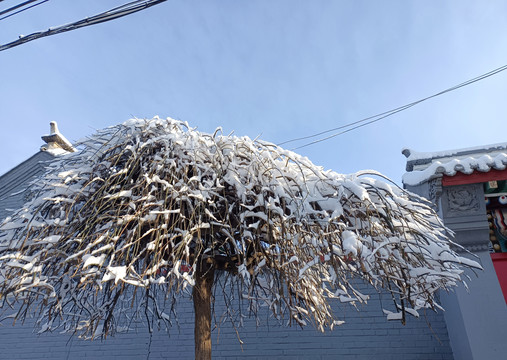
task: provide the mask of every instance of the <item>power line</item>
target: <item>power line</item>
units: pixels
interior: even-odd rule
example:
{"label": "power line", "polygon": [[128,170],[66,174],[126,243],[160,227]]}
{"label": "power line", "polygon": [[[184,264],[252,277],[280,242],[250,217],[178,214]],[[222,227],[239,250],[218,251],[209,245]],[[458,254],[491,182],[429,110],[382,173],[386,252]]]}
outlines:
{"label": "power line", "polygon": [[[42,0],[40,2],[27,7],[19,10],[11,14],[4,16],[0,18],[0,21],[17,14],[44,3],[50,0]],[[0,12],[0,16],[14,10],[18,8],[38,0],[29,0],[31,1],[26,1],[23,3]]]}
{"label": "power line", "polygon": [[412,107],[423,102],[433,98],[482,80],[506,70],[507,70],[507,65],[505,65],[495,69],[447,89],[427,97],[393,109],[356,121],[337,127],[320,132],[312,135],[291,139],[277,144],[277,145],[281,145],[289,143],[308,139],[316,137],[339,130],[342,130],[330,135],[304,144],[291,150],[294,150],[306,147],[335,137],[359,128],[376,122]]}
{"label": "power line", "polygon": [[47,30],[33,33],[26,36],[22,36],[18,39],[9,43],[0,46],[0,51],[6,50],[11,48],[43,37],[74,30],[84,27],[93,25],[113,20],[146,9],[150,7],[166,1],[167,0],[148,0],[144,1],[139,0],[133,1],[107,11],[75,22],[51,28]]}
{"label": "power line", "polygon": [[0,15],[6,14],[7,13],[24,6],[30,3],[37,1],[38,0],[29,0],[22,3],[11,7],[5,10],[1,11],[0,10]]}

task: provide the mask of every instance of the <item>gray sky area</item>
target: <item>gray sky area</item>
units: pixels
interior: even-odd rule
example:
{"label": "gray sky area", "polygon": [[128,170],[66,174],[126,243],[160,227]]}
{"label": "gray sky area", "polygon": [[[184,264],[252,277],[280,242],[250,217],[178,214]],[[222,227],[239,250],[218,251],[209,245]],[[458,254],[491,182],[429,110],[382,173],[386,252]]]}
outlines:
{"label": "gray sky area", "polygon": [[[61,132],[70,140],[77,140],[101,128],[125,121],[132,117],[150,118],[156,115],[183,120],[203,131],[212,132],[220,125],[225,133],[258,137],[275,143],[316,133],[362,119],[420,99],[507,64],[507,1],[456,0],[442,1],[220,0],[171,0],[141,12],[109,22],[40,39],[0,52],[0,175],[37,152],[42,142],[40,136],[49,132],[49,121],[57,121]],[[400,149],[407,147],[420,151],[433,151],[476,146],[507,141],[507,75],[507,70],[480,82],[430,100],[383,120],[311,146],[296,150],[317,164],[344,174],[370,168],[380,171],[399,183],[406,166]],[[97,14],[127,1],[51,0],[34,8],[0,21],[0,45],[28,34]],[[0,2],[0,11],[22,1],[8,0]],[[307,140],[283,145],[290,149],[305,144]]]}

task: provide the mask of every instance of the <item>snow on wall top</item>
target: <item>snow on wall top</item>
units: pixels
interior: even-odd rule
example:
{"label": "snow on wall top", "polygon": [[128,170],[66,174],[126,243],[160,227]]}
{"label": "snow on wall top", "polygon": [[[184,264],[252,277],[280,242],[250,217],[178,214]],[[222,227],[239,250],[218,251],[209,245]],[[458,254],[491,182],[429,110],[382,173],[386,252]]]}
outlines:
{"label": "snow on wall top", "polygon": [[482,172],[488,172],[492,169],[499,170],[504,170],[507,166],[507,143],[500,143],[484,146],[438,152],[417,152],[406,148],[401,151],[407,158],[406,172],[401,179],[405,185],[415,186],[436,177],[444,175],[453,176],[458,172],[466,174],[471,174],[476,170]]}

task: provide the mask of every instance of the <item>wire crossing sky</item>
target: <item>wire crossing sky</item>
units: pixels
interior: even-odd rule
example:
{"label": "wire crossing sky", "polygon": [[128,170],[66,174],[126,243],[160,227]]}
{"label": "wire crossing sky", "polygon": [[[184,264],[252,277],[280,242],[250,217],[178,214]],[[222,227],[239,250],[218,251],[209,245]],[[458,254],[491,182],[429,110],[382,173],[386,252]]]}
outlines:
{"label": "wire crossing sky", "polygon": [[375,115],[337,127],[314,134],[290,140],[288,140],[278,144],[278,145],[282,145],[293,142],[312,138],[326,134],[338,130],[342,130],[331,135],[309,142],[308,142],[293,149],[294,150],[300,149],[330,139],[348,132],[381,120],[412,107],[423,102],[458,89],[497,74],[506,70],[507,70],[507,65],[503,66],[471,79],[435,94],[396,108],[379,114]]}
{"label": "wire crossing sky", "polygon": [[[167,0],[153,0],[143,1],[139,0],[137,1],[133,1],[105,12],[70,23],[65,25],[59,26],[43,31],[36,32],[26,36],[21,36],[16,40],[0,46],[0,51],[6,50],[11,48],[43,37],[57,34],[78,29],[84,27],[98,24],[116,19],[125,16],[130,15],[134,13],[148,8],[166,1]],[[26,4],[33,2],[34,1],[26,1],[26,2],[17,6],[10,8],[15,9]],[[45,0],[32,6],[31,7],[41,4],[49,0]],[[17,12],[16,12],[8,16],[15,15]],[[1,20],[6,18],[7,16],[4,16]],[[23,9],[25,10],[29,9],[30,7]]]}
{"label": "wire crossing sky", "polygon": [[[23,8],[23,6],[28,5],[32,3],[37,0],[29,0],[5,10],[1,11],[0,10],[0,15],[4,15],[0,17],[0,21],[25,11],[49,1],[50,0],[42,0],[37,3]],[[16,10],[18,11],[13,11]]]}
{"label": "wire crossing sky", "polygon": [[[43,143],[39,136],[49,133],[49,121],[57,121],[61,132],[73,142],[103,128],[133,118],[170,117],[185,121],[202,131],[212,133],[220,126],[224,132],[279,143],[288,139],[303,139],[283,145],[289,148],[319,142],[296,150],[317,164],[344,174],[367,169],[378,170],[399,183],[405,168],[405,158],[401,153],[402,147],[427,152],[506,142],[505,125],[507,83],[502,73],[456,91],[421,102],[407,110],[399,104],[410,104],[452,84],[459,84],[489,69],[499,69],[507,58],[507,4],[503,1],[446,0],[431,2],[388,0],[384,1],[280,0],[269,2],[261,0],[240,1],[226,0],[171,0],[111,21],[30,41],[0,52],[0,152],[0,175],[38,152]],[[53,0],[0,21],[0,44],[7,44],[22,35],[35,33],[124,6],[127,0],[73,0]],[[0,12],[24,1],[0,2]],[[383,109],[394,109],[379,115]]]}

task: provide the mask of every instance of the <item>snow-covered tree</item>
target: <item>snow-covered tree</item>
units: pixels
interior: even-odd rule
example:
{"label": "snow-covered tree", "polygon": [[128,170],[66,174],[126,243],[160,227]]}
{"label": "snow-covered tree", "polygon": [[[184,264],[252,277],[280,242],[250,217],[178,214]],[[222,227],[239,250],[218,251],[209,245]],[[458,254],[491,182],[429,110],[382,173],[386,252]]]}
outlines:
{"label": "snow-covered tree", "polygon": [[244,137],[224,136],[219,129],[213,134],[204,134],[179,121],[155,118],[151,120],[136,119],[100,131],[80,143],[78,152],[60,157],[49,166],[46,175],[32,184],[33,199],[5,221],[0,229],[0,294],[4,309],[15,302],[20,303],[16,316],[22,318],[35,313],[41,331],[57,329],[77,333],[86,337],[106,336],[127,328],[133,317],[142,315],[150,325],[169,325],[177,312],[178,294],[191,292],[195,311],[196,359],[211,358],[211,306],[217,286],[229,306],[239,301],[249,305],[225,312],[234,320],[238,312],[256,313],[261,305],[267,305],[274,317],[303,326],[310,322],[320,330],[342,323],[332,315],[328,299],[336,298],[344,302],[363,302],[368,298],[356,290],[351,279],[362,279],[378,289],[385,289],[392,294],[399,309],[388,317],[405,319],[405,313],[416,314],[419,308],[439,308],[433,297],[438,289],[448,289],[461,281],[462,267],[479,267],[476,263],[461,257],[451,250],[446,229],[424,199],[363,173],[344,175],[322,169],[303,157],[272,144]]}

